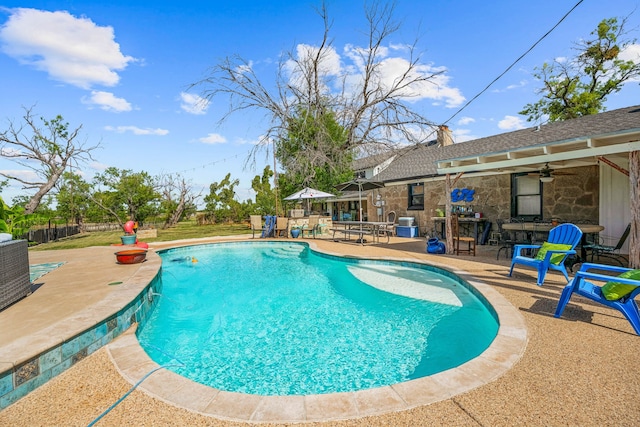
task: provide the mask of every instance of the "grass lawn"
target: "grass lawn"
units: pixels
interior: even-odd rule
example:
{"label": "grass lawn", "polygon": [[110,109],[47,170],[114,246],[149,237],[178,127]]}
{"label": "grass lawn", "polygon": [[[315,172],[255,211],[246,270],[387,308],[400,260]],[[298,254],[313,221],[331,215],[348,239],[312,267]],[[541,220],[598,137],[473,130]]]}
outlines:
{"label": "grass lawn", "polygon": [[[167,241],[191,238],[197,238],[215,236],[223,236],[245,234],[250,233],[250,228],[248,224],[231,224],[199,225],[194,221],[185,221],[180,223],[175,227],[166,230],[158,229],[156,238],[145,238],[144,241],[148,243],[152,242]],[[52,242],[31,246],[30,250],[34,251],[64,249],[73,249],[94,246],[107,246],[121,242],[120,237],[125,233],[121,231],[108,231],[106,232],[98,232],[82,233]]]}

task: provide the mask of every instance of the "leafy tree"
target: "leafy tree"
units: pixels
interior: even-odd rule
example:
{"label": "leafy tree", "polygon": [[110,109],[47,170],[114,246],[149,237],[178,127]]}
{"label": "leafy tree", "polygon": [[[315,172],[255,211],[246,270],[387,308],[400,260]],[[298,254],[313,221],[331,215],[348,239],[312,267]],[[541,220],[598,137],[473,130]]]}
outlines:
{"label": "leafy tree", "polygon": [[352,153],[347,144],[347,134],[344,128],[338,124],[333,113],[327,110],[319,111],[314,115],[304,109],[299,115],[289,120],[287,137],[276,142],[276,157],[285,171],[285,175],[280,176],[279,185],[283,193],[288,194],[307,186],[330,192],[334,190],[334,186],[351,178],[353,173],[351,166],[353,158]]}
{"label": "leafy tree", "polygon": [[208,215],[213,216],[215,223],[228,222],[241,222],[244,218],[241,203],[235,200],[235,187],[240,184],[238,179],[231,180],[229,172],[220,183],[215,182],[210,185],[210,193],[203,198],[206,204],[205,209]]}
{"label": "leafy tree", "polygon": [[25,205],[25,213],[29,214],[35,212],[43,197],[52,190],[64,172],[75,164],[92,159],[91,152],[100,145],[87,147],[84,143],[78,141],[78,137],[81,126],[71,131],[68,123],[59,115],[49,121],[40,117],[43,127],[37,124],[31,109],[26,109],[22,124],[9,123],[9,128],[5,131],[0,133],[0,155],[22,166],[35,172],[35,178],[29,179],[5,172],[0,172],[0,176],[22,183],[24,189],[36,189],[36,192]]}
{"label": "leafy tree", "polygon": [[[113,191],[102,190],[98,191],[94,188],[93,192],[89,196],[92,203],[87,213],[87,221],[92,222],[108,222],[111,220],[118,222],[121,226],[123,225],[127,216],[127,213],[124,205],[118,202],[117,193]],[[96,182],[91,183],[95,186]]]}
{"label": "leafy tree", "polygon": [[[50,194],[43,198],[37,208],[33,213],[41,217],[47,217],[47,218],[55,216],[55,210],[51,208],[53,202],[52,197]],[[24,207],[28,202],[32,196],[22,194],[24,195],[18,195],[13,197],[11,201],[11,206],[20,206]]]}
{"label": "leafy tree", "polygon": [[134,172],[130,170],[120,170],[114,167],[110,167],[94,178],[95,185],[105,187],[107,191],[99,191],[99,197],[93,197],[94,202],[99,203],[101,207],[111,213],[119,223],[123,224],[122,212],[126,212],[126,219],[135,221],[142,222],[148,217],[157,213],[158,207],[159,195],[156,190],[157,185],[154,179],[146,172]]}
{"label": "leafy tree", "polygon": [[81,227],[95,205],[91,198],[92,188],[91,184],[82,179],[80,175],[69,172],[65,172],[56,186],[58,189],[56,197],[57,214],[67,221],[72,221]]}
{"label": "leafy tree", "polygon": [[271,186],[270,181],[274,174],[270,167],[271,166],[266,166],[263,171],[262,176],[256,175],[253,179],[251,185],[256,194],[256,200],[254,205],[251,201],[248,207],[250,212],[253,213],[263,215],[271,215],[275,213],[275,194],[274,190]]}
{"label": "leafy tree", "polygon": [[626,60],[620,59],[620,54],[630,45],[635,43],[635,39],[625,39],[626,33],[624,29],[626,18],[619,23],[616,18],[603,19],[591,34],[595,37],[577,43],[577,56],[567,60],[555,60],[551,63],[544,63],[533,75],[545,84],[539,91],[544,97],[533,104],[527,104],[519,114],[526,115],[528,121],[539,121],[545,117],[551,122],[565,120],[601,112],[605,110],[604,104],[608,95],[620,91],[624,84],[640,76],[640,61]]}

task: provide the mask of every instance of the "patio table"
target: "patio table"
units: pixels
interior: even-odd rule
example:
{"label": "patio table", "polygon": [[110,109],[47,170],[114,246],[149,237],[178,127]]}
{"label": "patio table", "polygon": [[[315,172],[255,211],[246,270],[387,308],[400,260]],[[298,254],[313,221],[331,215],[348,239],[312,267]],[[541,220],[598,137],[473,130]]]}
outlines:
{"label": "patio table", "polygon": [[[509,232],[524,231],[528,233],[537,232],[548,232],[557,225],[555,225],[548,223],[522,222],[522,223],[515,222],[513,223],[504,223],[502,227]],[[587,243],[586,236],[589,234],[597,234],[604,230],[604,226],[596,224],[575,224],[583,233],[581,240],[581,249],[579,259],[574,264],[581,262],[586,259],[586,250],[585,246]]]}
{"label": "patio table", "polygon": [[[393,223],[387,222],[365,221],[333,221],[333,227],[330,229],[333,233],[333,240],[336,241],[336,233],[342,233],[348,241],[351,235],[358,235],[356,242],[363,244],[365,243],[364,236],[371,235],[374,243],[379,242],[380,230],[383,227],[393,225]],[[389,242],[389,236],[387,232],[387,242]]]}
{"label": "patio table", "polygon": [[[473,224],[473,236],[476,240],[476,244],[479,244],[479,226],[482,225],[484,230],[487,220],[486,218],[464,217],[458,217],[458,223],[462,225],[465,224]],[[446,217],[434,217],[430,218],[434,221],[434,230],[437,225],[441,226],[440,227],[440,233],[443,239],[445,235],[446,221]]]}

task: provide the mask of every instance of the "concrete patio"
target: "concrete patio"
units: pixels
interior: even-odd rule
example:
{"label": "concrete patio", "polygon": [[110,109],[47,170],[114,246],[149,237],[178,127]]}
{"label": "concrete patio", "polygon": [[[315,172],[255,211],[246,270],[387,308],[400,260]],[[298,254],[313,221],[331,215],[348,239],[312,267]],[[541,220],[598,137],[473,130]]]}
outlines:
{"label": "concrete patio", "polygon": [[[323,251],[367,257],[426,261],[466,272],[488,285],[509,301],[521,315],[526,326],[528,342],[524,353],[514,366],[499,377],[478,387],[434,403],[372,416],[364,414],[344,420],[327,422],[310,422],[311,425],[369,426],[378,425],[401,426],[455,425],[488,426],[537,425],[554,426],[621,426],[640,425],[640,405],[635,403],[640,392],[640,375],[636,367],[640,358],[640,339],[621,314],[577,297],[570,303],[561,319],[552,317],[560,292],[566,283],[561,275],[550,272],[543,287],[536,286],[534,270],[518,268],[513,278],[507,277],[509,263],[507,259],[496,260],[497,246],[480,246],[477,257],[426,254],[424,239],[392,238],[390,244],[362,245],[335,242],[323,239],[304,239]],[[112,301],[119,288],[109,283],[130,281],[141,274],[139,268],[152,270],[155,260],[136,266],[115,265],[112,248],[89,248],[70,251],[30,252],[30,264],[63,261],[67,263],[37,281],[43,285],[31,295],[0,313],[0,356],[23,346],[39,345],[50,325],[66,321],[89,306],[99,312],[101,301]],[[114,365],[113,353],[103,348],[75,363],[72,367],[0,412],[0,425],[59,426],[86,426],[124,395],[132,387]],[[187,410],[153,397],[138,389],[133,391],[95,426],[157,425],[234,426],[251,424],[211,417]],[[152,250],[183,244],[219,241],[224,239],[200,239],[196,241],[152,244]],[[10,361],[0,358],[0,363],[17,363]],[[113,342],[127,338],[127,334]]]}

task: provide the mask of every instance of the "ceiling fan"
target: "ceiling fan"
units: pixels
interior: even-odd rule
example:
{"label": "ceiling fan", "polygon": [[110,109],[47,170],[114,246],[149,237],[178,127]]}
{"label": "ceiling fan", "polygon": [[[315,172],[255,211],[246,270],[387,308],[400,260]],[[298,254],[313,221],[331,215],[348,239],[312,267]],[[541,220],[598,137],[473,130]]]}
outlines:
{"label": "ceiling fan", "polygon": [[530,174],[528,175],[539,176],[542,182],[549,182],[553,181],[553,177],[557,175],[575,175],[575,173],[559,171],[555,171],[550,168],[547,162],[544,167],[543,167],[537,172],[528,173]]}

